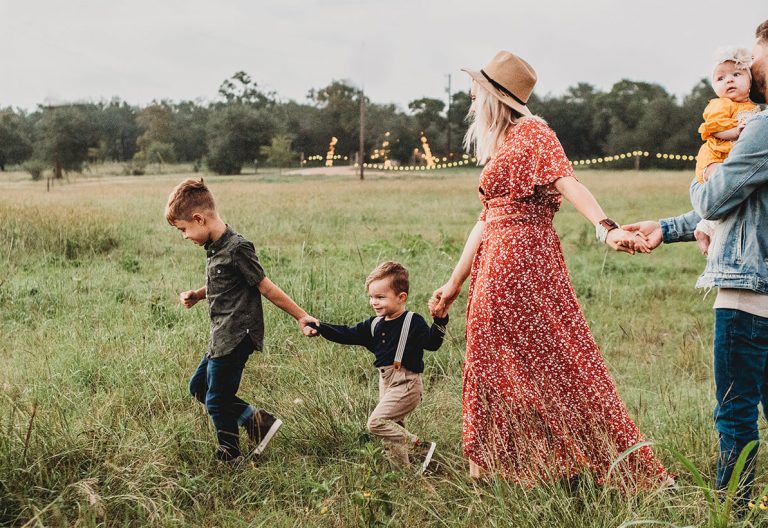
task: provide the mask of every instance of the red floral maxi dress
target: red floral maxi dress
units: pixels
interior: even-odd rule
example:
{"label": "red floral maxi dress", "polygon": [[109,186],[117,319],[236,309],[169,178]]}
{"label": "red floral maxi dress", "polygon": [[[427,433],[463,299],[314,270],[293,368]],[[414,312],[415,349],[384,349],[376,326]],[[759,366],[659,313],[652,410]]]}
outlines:
{"label": "red floral maxi dress", "polygon": [[[496,471],[525,486],[572,476],[588,468],[599,482],[604,482],[609,468],[619,454],[643,439],[618,394],[576,298],[552,221],[563,199],[552,184],[560,177],[574,177],[572,168],[554,132],[541,119],[525,118],[509,129],[502,147],[485,167],[480,178],[485,229],[471,269],[467,321],[467,346],[463,377],[463,435],[465,456],[483,469]],[[648,483],[659,481],[666,471],[648,446],[632,453],[618,469],[624,482]]]}

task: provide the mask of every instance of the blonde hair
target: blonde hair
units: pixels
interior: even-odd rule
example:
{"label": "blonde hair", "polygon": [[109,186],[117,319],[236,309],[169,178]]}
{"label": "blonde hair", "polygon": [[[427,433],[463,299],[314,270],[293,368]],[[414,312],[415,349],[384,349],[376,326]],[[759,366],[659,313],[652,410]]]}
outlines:
{"label": "blonde hair", "polygon": [[183,181],[176,186],[170,194],[168,200],[165,210],[165,217],[169,224],[174,225],[176,221],[180,220],[185,221],[190,221],[194,213],[201,212],[216,212],[216,207],[214,197],[202,179],[199,180],[189,179]]}
{"label": "blonde hair", "polygon": [[406,268],[397,262],[392,261],[388,261],[380,264],[370,273],[366,280],[365,284],[366,290],[372,282],[380,279],[389,278],[391,288],[398,294],[403,292],[407,294],[409,291],[409,274]]}
{"label": "blonde hair", "polygon": [[476,156],[479,164],[485,164],[503,144],[506,133],[510,126],[514,126],[522,115],[492,96],[487,90],[477,83],[473,83],[475,99],[473,104],[474,110],[468,114],[469,126],[464,138],[463,145],[467,152]]}

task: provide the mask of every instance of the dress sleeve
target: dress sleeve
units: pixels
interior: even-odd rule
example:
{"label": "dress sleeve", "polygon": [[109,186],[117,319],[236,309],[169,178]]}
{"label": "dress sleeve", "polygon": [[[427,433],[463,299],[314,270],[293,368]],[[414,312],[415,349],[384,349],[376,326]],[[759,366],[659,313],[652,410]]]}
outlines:
{"label": "dress sleeve", "polygon": [[531,151],[534,163],[532,174],[532,182],[534,186],[546,186],[563,177],[574,177],[573,168],[564,151],[554,131],[544,123],[539,122],[533,129]]}
{"label": "dress sleeve", "polygon": [[266,277],[263,269],[256,254],[254,246],[250,241],[244,241],[238,245],[233,253],[235,264],[238,270],[246,282],[250,286],[256,286]]}
{"label": "dress sleeve", "polygon": [[701,135],[702,140],[706,140],[716,133],[728,130],[738,125],[738,121],[732,117],[733,103],[729,98],[718,98],[710,101],[703,113],[704,123],[701,124],[698,131]]}

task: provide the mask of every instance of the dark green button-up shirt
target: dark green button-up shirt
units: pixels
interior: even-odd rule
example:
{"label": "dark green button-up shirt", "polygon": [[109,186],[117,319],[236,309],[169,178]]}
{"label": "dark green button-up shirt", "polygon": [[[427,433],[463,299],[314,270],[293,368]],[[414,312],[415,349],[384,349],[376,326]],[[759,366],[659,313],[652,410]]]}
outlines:
{"label": "dark green button-up shirt", "polygon": [[214,358],[229,355],[245,336],[250,336],[256,350],[262,350],[263,346],[264,326],[261,296],[257,285],[266,277],[260,264],[253,244],[228,226],[225,232],[218,240],[204,244],[207,256],[206,277],[206,292],[211,322],[211,330],[207,355]]}

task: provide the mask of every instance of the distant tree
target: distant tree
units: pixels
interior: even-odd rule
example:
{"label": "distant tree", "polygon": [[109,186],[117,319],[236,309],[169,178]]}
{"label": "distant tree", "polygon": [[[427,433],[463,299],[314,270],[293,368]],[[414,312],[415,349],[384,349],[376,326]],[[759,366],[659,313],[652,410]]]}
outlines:
{"label": "distant tree", "polygon": [[30,158],[33,152],[33,147],[31,137],[31,131],[23,113],[15,113],[11,108],[6,109],[0,109],[0,171],[5,171],[5,165],[22,163]]}
{"label": "distant tree", "polygon": [[[318,131],[324,139],[324,145],[320,153],[325,153],[331,137],[338,137],[336,152],[354,152],[358,150],[360,94],[359,89],[343,81],[334,81],[323,89],[309,91],[308,97],[316,106],[319,111]],[[370,107],[370,102],[366,96],[366,107]],[[367,119],[368,124],[373,121],[371,119]]]}
{"label": "distant tree", "polygon": [[260,147],[260,152],[266,159],[267,165],[273,167],[290,167],[296,159],[297,155],[291,148],[292,138],[286,135],[277,135],[272,138],[270,145],[264,145]]}
{"label": "distant tree", "polygon": [[199,161],[203,159],[207,151],[206,138],[206,127],[210,109],[190,101],[183,101],[173,105],[173,112],[176,126],[172,138],[174,151],[178,160],[188,162]]}
{"label": "distant tree", "polygon": [[422,98],[409,102],[408,107],[414,118],[418,130],[414,130],[416,142],[422,133],[426,135],[431,145],[433,152],[443,151],[446,149],[447,133],[447,120],[443,113],[446,107],[445,102],[439,99],[431,98]]}
{"label": "distant tree", "polygon": [[137,140],[137,144],[147,162],[163,164],[175,161],[175,154],[173,142],[176,131],[176,123],[171,105],[165,102],[151,104],[140,111],[136,119],[138,126],[142,132]]}
{"label": "distant tree", "polygon": [[245,71],[238,71],[231,77],[222,82],[218,91],[227,103],[232,104],[241,104],[261,108],[269,106],[275,103],[275,92],[264,92],[259,89],[257,84]]}
{"label": "distant tree", "polygon": [[468,92],[458,91],[452,94],[450,118],[448,124],[451,128],[452,140],[452,148],[454,152],[463,152],[463,139],[466,133],[468,125],[467,121],[467,117],[471,103]]}
{"label": "distant tree", "polygon": [[709,80],[705,78],[695,85],[690,93],[684,97],[680,110],[680,122],[677,129],[672,132],[667,142],[670,152],[678,152],[692,154],[697,153],[702,143],[698,129],[703,120],[703,112],[710,100],[716,97]]}
{"label": "distant tree", "polygon": [[268,112],[239,104],[233,104],[219,107],[212,111],[207,124],[207,132],[208,154],[205,162],[211,170],[219,174],[239,174],[244,163],[251,162],[260,155],[260,147],[269,142],[276,128]]}
{"label": "distant tree", "polygon": [[272,112],[278,127],[276,132],[285,135],[290,135],[293,139],[292,145],[294,150],[308,156],[319,154],[327,147],[328,138],[324,123],[322,123],[321,112],[316,106],[289,101],[275,106]]}
{"label": "distant tree", "polygon": [[88,148],[98,146],[98,140],[97,127],[88,111],[76,105],[46,108],[36,124],[36,146],[38,158],[51,164],[54,169],[54,175],[57,179],[62,177],[62,171],[82,171],[83,164],[88,160]]}
{"label": "distant tree", "polygon": [[608,131],[596,126],[594,121],[597,109],[597,103],[600,93],[592,85],[585,83],[580,83],[575,86],[569,87],[564,95],[557,97],[550,96],[542,99],[535,98],[529,105],[534,113],[543,117],[556,132],[561,143],[567,155],[574,159],[587,158],[601,155],[604,141]]}
{"label": "distant tree", "polygon": [[137,116],[137,110],[126,102],[115,99],[102,107],[97,114],[99,134],[103,145],[105,158],[115,161],[126,161],[132,158],[137,149],[137,140],[139,136],[139,127],[136,122]]}

